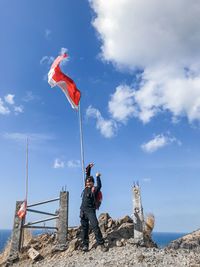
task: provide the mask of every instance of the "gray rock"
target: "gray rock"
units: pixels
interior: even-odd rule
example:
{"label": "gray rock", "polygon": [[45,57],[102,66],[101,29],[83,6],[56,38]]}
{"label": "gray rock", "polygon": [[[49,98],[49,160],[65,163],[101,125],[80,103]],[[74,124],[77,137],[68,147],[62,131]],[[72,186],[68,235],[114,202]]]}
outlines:
{"label": "gray rock", "polygon": [[77,238],[73,240],[69,243],[69,245],[67,251],[68,252],[70,253],[77,249],[78,245],[78,239]]}
{"label": "gray rock", "polygon": [[117,240],[116,242],[116,246],[119,247],[123,246],[123,243],[121,241]]}

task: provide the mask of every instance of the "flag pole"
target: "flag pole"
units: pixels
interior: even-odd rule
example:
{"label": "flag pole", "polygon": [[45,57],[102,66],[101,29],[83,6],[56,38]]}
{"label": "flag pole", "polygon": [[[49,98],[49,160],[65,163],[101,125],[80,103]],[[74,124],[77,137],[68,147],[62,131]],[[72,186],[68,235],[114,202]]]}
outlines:
{"label": "flag pole", "polygon": [[79,114],[79,122],[80,134],[80,138],[81,154],[81,158],[82,174],[83,182],[83,186],[84,188],[85,180],[85,175],[84,160],[84,152],[83,141],[83,137],[82,122],[81,109],[80,100],[78,108]]}
{"label": "flag pole", "polygon": [[28,191],[28,138],[27,136],[26,149],[26,179],[25,192],[26,192],[25,195],[25,200],[27,203]]}

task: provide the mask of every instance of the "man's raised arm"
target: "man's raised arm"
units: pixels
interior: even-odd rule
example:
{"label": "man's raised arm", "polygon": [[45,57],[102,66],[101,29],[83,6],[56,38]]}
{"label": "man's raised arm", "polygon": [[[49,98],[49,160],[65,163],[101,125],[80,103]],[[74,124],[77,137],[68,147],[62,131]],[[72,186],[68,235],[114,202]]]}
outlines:
{"label": "man's raised arm", "polygon": [[101,179],[100,178],[101,174],[98,172],[97,171],[96,176],[97,182],[96,191],[100,191],[100,190],[102,186]]}

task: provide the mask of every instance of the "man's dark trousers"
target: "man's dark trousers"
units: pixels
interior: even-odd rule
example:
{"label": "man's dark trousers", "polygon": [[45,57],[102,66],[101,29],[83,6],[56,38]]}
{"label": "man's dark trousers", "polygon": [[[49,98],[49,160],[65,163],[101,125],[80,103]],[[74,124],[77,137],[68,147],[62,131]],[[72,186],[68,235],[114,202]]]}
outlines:
{"label": "man's dark trousers", "polygon": [[89,221],[91,226],[91,227],[95,235],[96,240],[98,245],[104,244],[104,240],[103,239],[102,234],[99,227],[98,222],[96,215],[96,211],[92,209],[88,209],[88,210],[81,211],[81,219],[82,231],[82,235],[83,245],[89,246]]}

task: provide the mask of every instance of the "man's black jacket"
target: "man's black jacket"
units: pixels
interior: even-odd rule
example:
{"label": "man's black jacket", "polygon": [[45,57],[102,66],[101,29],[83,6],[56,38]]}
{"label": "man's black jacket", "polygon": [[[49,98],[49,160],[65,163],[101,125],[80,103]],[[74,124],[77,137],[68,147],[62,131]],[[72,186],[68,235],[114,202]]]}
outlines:
{"label": "man's black jacket", "polygon": [[[97,186],[95,186],[95,192],[92,191],[92,188],[85,187],[85,188],[82,193],[82,200],[81,207],[80,207],[82,211],[86,210],[94,210],[96,209],[95,202],[95,197],[96,195],[100,190],[102,186],[100,176],[97,176]],[[89,165],[86,169],[86,181],[90,175],[91,168]]]}

